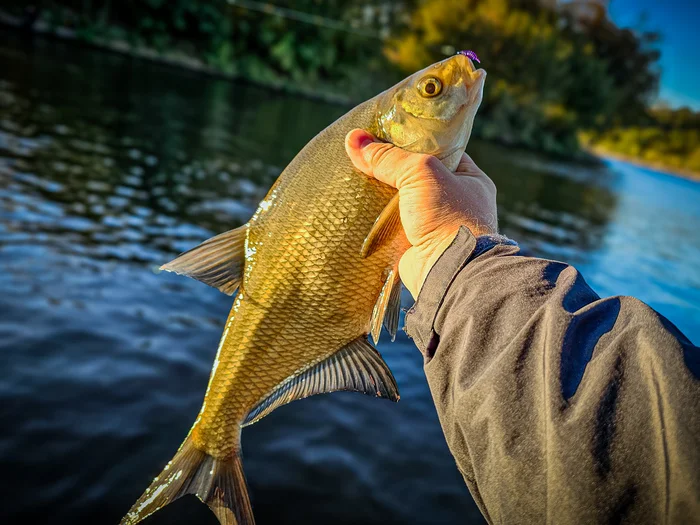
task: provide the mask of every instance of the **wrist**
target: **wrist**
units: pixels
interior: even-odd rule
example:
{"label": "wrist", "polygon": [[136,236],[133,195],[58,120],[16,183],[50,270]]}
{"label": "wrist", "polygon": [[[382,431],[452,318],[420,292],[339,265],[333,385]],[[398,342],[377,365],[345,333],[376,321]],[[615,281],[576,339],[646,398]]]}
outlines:
{"label": "wrist", "polygon": [[452,243],[459,229],[459,227],[453,231],[444,234],[417,248],[421,256],[421,267],[415,288],[416,292],[414,296],[416,300],[429,273],[438,260]]}

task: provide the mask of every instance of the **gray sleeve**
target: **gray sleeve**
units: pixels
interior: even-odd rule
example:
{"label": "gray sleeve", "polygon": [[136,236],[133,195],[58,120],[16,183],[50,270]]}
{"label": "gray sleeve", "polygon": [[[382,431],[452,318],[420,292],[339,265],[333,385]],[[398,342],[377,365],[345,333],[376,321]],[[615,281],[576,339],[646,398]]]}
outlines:
{"label": "gray sleeve", "polygon": [[563,263],[522,256],[518,247],[501,239],[477,240],[463,227],[426,279],[418,299],[406,316],[406,330],[425,357],[425,371],[446,439],[471,492],[489,523],[700,523],[700,351],[667,320],[641,301],[628,297],[598,298],[575,268]]}

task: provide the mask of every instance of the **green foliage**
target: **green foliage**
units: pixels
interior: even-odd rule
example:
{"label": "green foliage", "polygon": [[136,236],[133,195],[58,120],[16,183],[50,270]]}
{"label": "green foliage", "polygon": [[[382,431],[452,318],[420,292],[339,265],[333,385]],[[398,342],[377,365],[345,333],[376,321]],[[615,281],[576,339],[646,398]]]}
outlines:
{"label": "green foliage", "polygon": [[613,154],[640,160],[662,168],[686,172],[700,177],[700,112],[694,113],[686,107],[678,110],[662,109],[652,110],[647,114],[646,123],[642,125],[614,128],[608,131],[583,133],[581,139],[589,147],[599,152]]}
{"label": "green foliage", "polygon": [[[52,21],[52,25],[74,28],[78,37],[88,41],[109,40],[118,35],[132,46],[147,46],[159,52],[198,58],[217,70],[245,77],[258,82],[296,86],[308,91],[338,92],[358,99],[376,91],[378,77],[381,85],[395,78],[381,53],[381,40],[376,37],[381,26],[376,19],[365,17],[365,9],[374,9],[372,0],[276,0],[271,4],[221,0],[50,0],[43,4],[42,19]],[[307,19],[297,20],[297,14],[308,15]],[[9,0],[18,2],[17,11],[22,9],[20,0]],[[273,10],[263,5],[274,5]]]}
{"label": "green foliage", "polygon": [[659,54],[650,47],[656,36],[652,34],[636,35],[629,31],[620,30],[604,20],[592,21],[584,25],[573,16],[544,8],[540,2],[521,0],[425,0],[414,10],[407,30],[389,44],[388,57],[405,71],[412,71],[425,64],[442,58],[444,45],[472,49],[477,52],[489,74],[482,108],[476,131],[485,137],[560,154],[569,154],[577,150],[577,130],[582,129],[602,129],[615,123],[637,118],[655,92],[658,76],[654,66]]}
{"label": "green foliage", "polygon": [[[579,154],[581,136],[589,147],[604,148],[647,159],[665,159],[686,167],[699,165],[697,146],[698,114],[666,110],[646,111],[658,85],[656,34],[622,30],[611,24],[600,10],[597,17],[582,19],[565,6],[555,12],[536,0],[405,0],[385,3],[374,0],[271,0],[162,0],[45,0],[41,17],[52,25],[73,28],[83,40],[123,40],[134,46],[146,46],[164,53],[199,59],[214,69],[268,85],[288,86],[311,93],[335,93],[358,100],[375,93],[380,89],[458,49],[471,48],[479,54],[488,73],[484,101],[474,128],[477,136],[566,156]],[[24,8],[21,0],[7,0],[19,10]],[[377,35],[389,33],[395,36],[386,42]]]}
{"label": "green foliage", "polygon": [[[323,20],[340,21],[345,30],[314,23],[306,23],[284,16],[258,12],[233,6],[232,13],[235,23],[234,40],[238,56],[251,55],[261,60],[277,75],[303,85],[312,85],[319,81],[329,84],[349,80],[351,75],[377,74],[381,62],[380,41],[363,33],[376,32],[376,28],[368,25],[361,34],[353,32],[353,21],[358,18],[360,9],[369,1],[320,1],[316,0],[278,1],[274,5],[284,8],[293,8],[296,13],[312,13]],[[243,63],[240,71],[245,75],[252,74]]]}

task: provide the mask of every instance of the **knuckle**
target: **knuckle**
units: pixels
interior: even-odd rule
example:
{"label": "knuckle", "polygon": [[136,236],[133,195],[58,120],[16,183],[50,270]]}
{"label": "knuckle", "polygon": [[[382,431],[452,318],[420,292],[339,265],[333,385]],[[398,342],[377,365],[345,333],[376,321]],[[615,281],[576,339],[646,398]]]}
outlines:
{"label": "knuckle", "polygon": [[490,194],[495,194],[497,189],[494,181],[490,178],[484,173],[480,171],[477,178],[480,184],[484,191]]}
{"label": "knuckle", "polygon": [[442,165],[439,159],[431,155],[421,154],[416,159],[416,167],[422,171],[427,172],[432,172],[438,170]]}
{"label": "knuckle", "polygon": [[414,182],[432,180],[440,177],[441,173],[445,169],[440,160],[431,155],[425,154],[411,154],[404,161],[401,179],[401,184],[406,185]]}
{"label": "knuckle", "polygon": [[494,196],[497,192],[497,188],[493,180],[487,177],[486,179],[487,183],[487,187]]}
{"label": "knuckle", "polygon": [[387,161],[387,159],[393,147],[391,144],[385,143],[375,143],[369,152],[368,157],[368,161],[371,166],[378,166]]}

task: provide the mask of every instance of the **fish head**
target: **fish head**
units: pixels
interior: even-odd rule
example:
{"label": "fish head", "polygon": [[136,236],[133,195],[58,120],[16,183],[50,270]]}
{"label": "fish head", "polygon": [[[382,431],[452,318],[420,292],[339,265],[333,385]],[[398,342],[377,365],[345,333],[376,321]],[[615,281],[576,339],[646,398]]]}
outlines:
{"label": "fish head", "polygon": [[377,134],[379,138],[409,151],[433,155],[440,159],[451,171],[455,170],[468,143],[475,115],[481,102],[486,72],[482,69],[476,69],[471,59],[461,53],[436,63],[412,75],[378,97]]}

